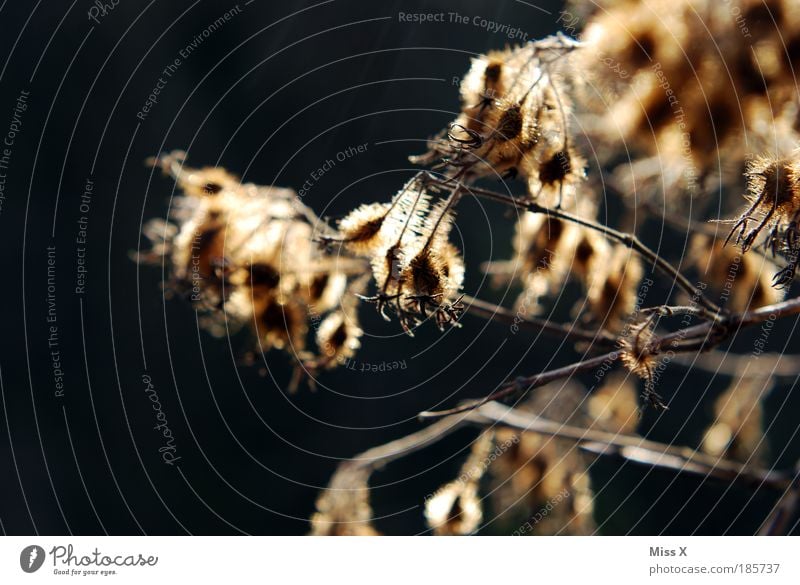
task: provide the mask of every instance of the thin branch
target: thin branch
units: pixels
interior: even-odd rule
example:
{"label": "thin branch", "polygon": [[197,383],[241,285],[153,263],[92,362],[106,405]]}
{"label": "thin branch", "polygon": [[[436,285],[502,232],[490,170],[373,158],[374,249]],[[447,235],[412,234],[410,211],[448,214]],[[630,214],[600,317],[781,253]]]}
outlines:
{"label": "thin branch", "polygon": [[755,357],[751,354],[735,354],[723,351],[711,351],[694,356],[676,356],[674,362],[689,369],[699,369],[716,374],[728,376],[741,376],[743,371],[747,367],[748,376],[771,376],[781,378],[795,378],[800,370],[800,356],[795,354],[787,355],[776,353],[763,353]]}
{"label": "thin branch", "polygon": [[[668,351],[674,354],[708,350],[722,343],[731,337],[738,329],[800,313],[800,296],[792,299],[743,313],[729,315],[723,320],[699,324],[653,338],[648,344],[647,349],[648,356],[654,357]],[[520,377],[503,385],[500,389],[479,400],[470,401],[451,409],[440,411],[423,411],[418,416],[423,419],[440,417],[461,413],[478,408],[489,402],[517,394],[524,394],[535,388],[556,380],[606,364],[611,365],[619,359],[621,352],[616,351],[527,377]]]}
{"label": "thin branch", "polygon": [[795,517],[800,506],[800,461],[796,467],[796,473],[789,486],[786,487],[784,492],[762,525],[758,533],[760,535],[788,535],[797,524],[790,525],[790,523]]}
{"label": "thin branch", "polygon": [[660,270],[672,279],[676,284],[699,302],[706,310],[704,315],[708,318],[716,320],[723,313],[723,309],[709,299],[696,287],[675,267],[641,242],[635,235],[619,231],[599,223],[579,217],[563,211],[546,207],[534,202],[522,201],[513,196],[485,189],[469,186],[469,192],[520,209],[524,209],[533,213],[545,214],[550,217],[570,222],[599,232],[622,243],[653,263]]}
{"label": "thin branch", "polygon": [[371,448],[342,463],[339,467],[377,470],[394,460],[398,459],[422,449],[436,442],[466,425],[468,421],[454,417],[440,420],[420,430],[385,444]]}
{"label": "thin branch", "polygon": [[639,311],[644,315],[652,314],[656,314],[662,317],[682,316],[689,315],[703,318],[706,312],[702,309],[694,306],[682,306],[661,305],[651,307],[643,308]]}
{"label": "thin branch", "polygon": [[372,472],[395,460],[411,454],[432,444],[468,424],[484,427],[500,425],[520,431],[575,441],[584,450],[603,456],[618,456],[643,465],[706,477],[711,477],[727,482],[743,481],[751,485],[765,486],[786,492],[776,507],[781,513],[774,512],[775,520],[766,522],[764,526],[774,526],[779,518],[786,518],[789,494],[796,496],[798,477],[793,478],[786,473],[748,466],[738,462],[704,454],[687,447],[679,447],[645,439],[634,435],[625,435],[565,424],[540,417],[534,414],[492,403],[470,411],[467,415],[447,417],[421,430],[396,440],[370,449],[339,465],[328,485],[328,491],[349,491],[356,484],[366,483]]}
{"label": "thin branch", "polygon": [[615,345],[618,341],[617,337],[608,332],[601,329],[594,331],[579,328],[572,325],[555,323],[549,320],[525,316],[513,312],[508,309],[492,303],[466,295],[461,299],[466,305],[469,312],[481,317],[485,317],[503,322],[517,325],[521,328],[527,328],[536,329],[561,338],[565,337],[587,342],[608,345]]}
{"label": "thin branch", "polygon": [[464,418],[474,423],[483,425],[498,424],[518,430],[577,441],[583,449],[601,455],[616,455],[643,464],[706,476],[710,476],[729,482],[742,480],[758,485],[762,484],[783,490],[790,486],[791,480],[785,473],[753,467],[734,461],[704,454],[687,447],[677,447],[631,435],[625,435],[563,424],[493,402],[472,411]]}
{"label": "thin branch", "polygon": [[502,386],[501,389],[479,400],[471,401],[451,409],[440,411],[424,411],[418,414],[419,419],[436,418],[457,414],[473,410],[493,401],[502,399],[514,394],[522,394],[556,380],[567,377],[580,372],[598,367],[606,363],[612,363],[619,359],[619,351],[612,352],[556,369],[547,371],[530,377],[521,377]]}

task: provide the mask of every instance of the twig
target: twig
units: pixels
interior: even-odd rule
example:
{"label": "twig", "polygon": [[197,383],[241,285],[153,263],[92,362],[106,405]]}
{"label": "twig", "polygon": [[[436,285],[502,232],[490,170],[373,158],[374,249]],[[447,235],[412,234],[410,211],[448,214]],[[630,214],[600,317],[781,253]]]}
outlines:
{"label": "twig", "polygon": [[[636,463],[707,477],[712,477],[726,482],[743,481],[753,485],[763,485],[786,492],[776,508],[786,512],[788,503],[786,494],[797,494],[793,488],[799,479],[793,479],[785,473],[744,465],[738,462],[706,455],[687,447],[677,447],[631,435],[624,435],[593,429],[568,425],[540,417],[534,414],[492,403],[473,410],[464,416],[452,416],[438,421],[410,435],[370,449],[339,465],[328,485],[328,490],[352,490],[354,485],[367,482],[371,473],[393,461],[423,449],[468,424],[484,427],[499,425],[521,431],[576,441],[581,449],[603,456],[619,456]],[[775,517],[787,517],[774,512]],[[765,525],[776,525],[768,520]]]}
{"label": "twig", "polygon": [[563,211],[546,207],[533,202],[519,200],[513,196],[485,189],[469,186],[468,191],[474,194],[535,213],[544,214],[550,217],[570,222],[599,232],[610,238],[617,240],[649,260],[660,270],[674,280],[676,284],[699,302],[706,310],[704,316],[717,321],[723,313],[723,309],[709,299],[670,263],[641,242],[635,235],[619,231],[599,223],[579,217]]}
{"label": "twig", "polygon": [[495,318],[500,321],[519,325],[520,327],[538,329],[558,337],[567,337],[582,341],[607,345],[615,345],[618,341],[617,337],[604,330],[593,331],[579,328],[571,325],[555,323],[549,320],[519,315],[503,307],[465,294],[462,299],[469,312],[482,317]]}
{"label": "twig", "polygon": [[521,377],[505,385],[499,390],[479,400],[471,401],[451,409],[440,411],[424,411],[418,414],[419,419],[437,418],[461,413],[476,409],[492,401],[499,400],[516,393],[524,393],[553,381],[570,376],[576,373],[598,367],[606,363],[612,363],[619,359],[619,351],[612,352],[556,369],[547,371],[530,377]]}
{"label": "twig", "polygon": [[751,354],[742,355],[719,351],[712,351],[694,356],[676,356],[674,362],[690,369],[698,369],[727,376],[742,376],[743,367],[748,366],[748,376],[796,377],[800,371],[800,356],[794,354],[786,355],[775,353],[764,353],[759,355],[757,362]]}
{"label": "twig", "polygon": [[573,426],[550,420],[496,403],[491,403],[472,411],[464,418],[472,422],[483,425],[498,424],[521,431],[574,440],[584,449],[600,455],[617,455],[643,464],[706,476],[711,476],[728,482],[742,480],[759,485],[763,484],[782,490],[790,485],[791,479],[784,473],[748,466],[741,463],[704,454],[687,447],[678,447],[649,440],[633,435],[623,435],[604,431]]}
{"label": "twig", "polygon": [[762,525],[758,533],[760,535],[788,535],[792,530],[790,523],[794,518],[800,505],[800,461],[796,467],[796,473],[790,484],[786,487],[784,492]]}
{"label": "twig", "polygon": [[[729,338],[740,328],[800,313],[800,296],[792,299],[747,312],[729,315],[722,321],[706,322],[656,337],[648,343],[647,351],[649,356],[655,356],[668,351],[675,354],[696,351],[705,351],[722,343]],[[506,384],[502,388],[479,400],[471,401],[451,409],[440,411],[424,411],[417,415],[421,418],[436,418],[460,413],[475,409],[491,401],[501,399],[518,393],[522,394],[550,382],[608,363],[616,362],[620,356],[619,350],[528,377],[520,377]]]}
{"label": "twig", "polygon": [[370,449],[342,463],[340,467],[345,466],[351,468],[368,468],[374,471],[395,460],[422,449],[465,426],[468,421],[454,417],[440,420],[420,430],[387,443]]}

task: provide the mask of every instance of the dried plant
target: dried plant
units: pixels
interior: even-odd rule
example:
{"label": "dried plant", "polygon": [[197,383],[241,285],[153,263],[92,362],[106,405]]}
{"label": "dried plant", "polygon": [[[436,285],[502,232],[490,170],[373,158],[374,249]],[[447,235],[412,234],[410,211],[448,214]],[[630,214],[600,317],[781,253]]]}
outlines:
{"label": "dried plant", "polygon": [[[360,346],[359,305],[366,301],[410,336],[429,319],[441,329],[459,325],[464,311],[549,334],[572,343],[586,357],[579,361],[507,380],[492,393],[446,410],[420,413],[422,420],[442,418],[423,430],[344,462],[319,500],[313,534],[374,534],[368,479],[375,467],[438,440],[466,423],[482,429],[456,480],[446,484],[427,501],[424,514],[435,534],[470,534],[482,529],[482,477],[487,469],[494,489],[491,505],[503,512],[521,507],[528,516],[549,504],[548,513],[523,532],[587,534],[595,530],[589,469],[593,456],[612,456],[690,474],[789,489],[791,474],[761,469],[764,440],[760,427],[765,384],[762,377],[736,378],[716,403],[714,418],[698,448],[661,445],[635,435],[640,411],[649,406],[663,411],[671,400],[658,391],[660,367],[724,346],[738,331],[800,313],[800,298],[790,294],[800,249],[797,224],[800,214],[798,100],[792,67],[800,65],[800,12],[787,1],[767,0],[644,2],[608,0],[598,10],[580,9],[587,21],[580,42],[563,34],[476,57],[460,86],[461,110],[454,121],[428,141],[427,152],[410,159],[423,167],[389,200],[364,203],[332,225],[317,217],[287,189],[244,184],[221,168],[189,169],[178,152],[154,160],[174,178],[184,195],[176,201],[170,223],[155,221],[145,229],[154,246],[145,260],[167,259],[172,271],[168,289],[189,297],[207,314],[206,324],[215,334],[250,326],[263,352],[273,348],[290,352],[306,369],[330,368],[353,356]],[[459,203],[470,196],[498,203],[517,211],[512,258],[483,264],[495,284],[519,287],[513,311],[463,294],[465,263],[450,237]],[[649,248],[640,238],[655,208],[676,232],[690,236],[688,263]],[[570,281],[582,291],[572,313],[580,325],[540,319]],[[484,178],[518,179],[526,192],[519,196],[475,184]],[[581,373],[621,367],[589,390],[569,379]],[[605,213],[604,169],[623,213]],[[753,41],[744,44],[729,9],[733,4],[745,18]],[[656,285],[664,301],[643,306],[646,290]],[[515,408],[502,408],[496,400],[531,398]],[[513,446],[493,459],[490,448],[511,441]],[[728,239],[716,231],[718,221],[732,224]],[[686,200],[698,202],[686,213]]]}
{"label": "dried plant", "polygon": [[490,452],[494,445],[492,434],[488,432],[481,434],[472,446],[470,455],[464,463],[458,477],[453,481],[440,487],[425,503],[425,514],[428,525],[436,535],[467,535],[476,531],[480,526],[483,518],[482,503],[479,496],[480,481],[487,470]]}
{"label": "dried plant", "polygon": [[[290,353],[307,368],[333,367],[358,350],[361,331],[358,325],[356,294],[364,288],[364,262],[353,256],[329,254],[314,243],[315,231],[325,227],[291,190],[243,183],[223,169],[214,167],[195,169],[184,166],[184,153],[176,152],[151,161],[173,177],[184,194],[175,200],[170,223],[155,219],[144,230],[153,243],[150,253],[138,256],[141,261],[157,262],[168,258],[172,276],[165,285],[168,291],[189,299],[203,314],[202,324],[214,335],[224,335],[246,326],[253,332],[254,344],[262,353],[275,348]],[[310,324],[316,328],[316,349],[308,349]]]}

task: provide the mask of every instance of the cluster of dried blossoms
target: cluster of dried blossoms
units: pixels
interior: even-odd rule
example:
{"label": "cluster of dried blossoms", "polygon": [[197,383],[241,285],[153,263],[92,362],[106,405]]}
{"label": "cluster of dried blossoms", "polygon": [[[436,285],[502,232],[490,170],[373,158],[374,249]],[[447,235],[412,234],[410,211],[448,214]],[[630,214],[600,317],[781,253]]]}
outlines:
{"label": "cluster of dried blossoms", "polygon": [[[450,127],[430,142],[428,153],[412,160],[429,163],[439,161],[448,180],[467,181],[481,177],[518,178],[525,183],[528,199],[546,207],[566,210],[581,218],[594,219],[599,211],[596,197],[590,190],[582,189],[586,164],[572,139],[574,122],[573,99],[575,81],[574,70],[581,54],[577,44],[562,35],[535,43],[495,52],[475,58],[461,85],[462,111]],[[515,256],[509,261],[489,263],[486,268],[497,283],[519,280],[523,287],[516,308],[523,314],[536,314],[541,308],[540,302],[543,297],[556,294],[568,279],[582,283],[586,296],[575,309],[589,320],[609,329],[619,329],[625,317],[635,309],[637,287],[643,273],[639,261],[623,243],[614,244],[590,228],[562,219],[525,211],[518,219],[514,241]]]}
{"label": "cluster of dried blossoms", "polygon": [[[780,2],[715,3],[711,2],[646,3],[614,1],[590,18],[581,49],[562,37],[477,57],[461,85],[462,112],[449,128],[430,141],[428,154],[412,159],[444,169],[438,185],[466,184],[480,177],[520,178],[526,186],[526,200],[588,221],[598,218],[600,188],[584,183],[584,163],[571,128],[576,118],[598,145],[600,166],[614,166],[627,144],[637,158],[627,165],[633,185],[657,186],[676,194],[664,207],[677,206],[681,193],[700,185],[705,196],[709,177],[716,177],[733,192],[746,163],[749,206],[734,223],[731,236],[740,247],[733,247],[710,226],[692,231],[687,265],[726,311],[741,312],[778,302],[793,278],[798,254],[797,221],[800,216],[800,157],[746,159],[754,149],[791,150],[798,144],[798,98],[791,70],[800,53],[800,15]],[[581,284],[584,292],[573,312],[601,328],[620,333],[620,359],[626,368],[646,381],[642,397],[658,407],[666,407],[653,389],[658,362],[651,352],[658,316],[672,316],[672,309],[641,314],[637,292],[645,271],[629,240],[608,239],[608,233],[560,214],[524,211],[518,219],[512,259],[484,265],[497,283],[520,283],[516,314],[535,313],[571,279]],[[583,534],[593,532],[591,489],[585,456],[571,440],[501,429],[478,438],[458,477],[426,499],[426,520],[434,534],[471,534],[480,528],[484,516],[480,479],[489,471],[494,511],[505,514],[514,509],[529,519],[518,532]],[[539,387],[534,398],[522,408],[548,420],[627,435],[635,434],[640,409],[635,379],[627,375],[611,376],[589,396],[577,386]],[[710,454],[753,465],[763,456],[766,444],[761,427],[762,405],[770,376],[750,376],[735,381],[718,399],[700,449]],[[752,27],[752,48],[735,37],[739,13]],[[513,438],[513,447],[487,465],[488,441],[503,445]],[[744,254],[758,242],[787,261],[782,270],[767,253]],[[717,206],[726,214],[739,205],[735,196]],[[583,84],[570,71],[591,72]],[[683,226],[692,230],[697,221],[687,216]],[[597,103],[597,91],[614,103]],[[780,32],[789,36],[785,52]],[[724,63],[734,63],[729,77]]]}
{"label": "cluster of dried blossoms", "polygon": [[[553,534],[589,535],[596,529],[593,518],[593,495],[588,467],[591,459],[579,449],[576,441],[530,432],[521,432],[500,428],[481,432],[472,444],[469,454],[455,479],[441,486],[425,499],[425,520],[433,535],[472,535],[481,528],[486,510],[504,518],[503,528],[520,535]],[[576,384],[554,384],[540,388],[532,399],[519,409],[561,424],[618,433],[634,433],[639,419],[635,384],[628,375],[613,375],[587,400],[585,390]],[[356,468],[353,461],[341,466],[317,502],[318,513],[312,517],[312,534],[372,534],[377,532],[373,525],[367,485],[369,474],[377,465]],[[360,461],[376,450],[372,450],[359,457]],[[389,457],[396,456],[390,448]]]}
{"label": "cluster of dried blossoms", "polygon": [[414,326],[431,316],[441,329],[448,324],[456,324],[463,307],[460,302],[459,292],[463,283],[464,265],[459,250],[448,240],[454,217],[452,198],[441,198],[434,203],[425,175],[418,175],[408,182],[390,203],[377,203],[361,206],[339,221],[339,236],[326,239],[329,244],[335,241],[354,254],[369,259],[377,294],[365,299],[375,302],[381,315],[388,320],[387,308],[395,311],[404,330],[410,335]]}
{"label": "cluster of dried blossoms", "polygon": [[[715,207],[715,220],[726,221],[742,203],[738,193],[746,190],[748,203],[734,220],[728,240],[690,214],[673,219],[692,233],[687,264],[704,286],[695,288],[686,278],[680,288],[692,298],[676,314],[711,319],[775,303],[793,280],[799,255],[800,179],[800,111],[793,69],[800,58],[800,14],[788,0],[695,0],[661,1],[605,0],[589,18],[580,44],[562,35],[477,57],[461,83],[461,113],[429,143],[427,152],[411,160],[428,167],[409,180],[391,201],[364,204],[330,227],[313,215],[290,190],[243,185],[222,169],[187,169],[179,155],[159,159],[184,191],[171,224],[151,224],[147,234],[156,234],[153,256],[168,255],[172,268],[172,289],[186,294],[207,312],[209,328],[219,331],[252,324],[263,349],[287,349],[311,367],[332,367],[358,349],[360,332],[356,312],[359,300],[371,301],[387,321],[394,315],[407,334],[428,318],[441,328],[457,324],[463,309],[464,261],[450,238],[457,206],[465,196],[476,195],[504,201],[519,210],[511,259],[484,265],[497,284],[518,285],[517,316],[538,314],[572,280],[582,291],[572,313],[618,344],[620,362],[646,384],[641,397],[657,407],[666,406],[653,389],[659,364],[654,347],[659,319],[676,315],[666,304],[642,312],[640,282],[649,275],[640,254],[678,281],[679,269],[665,269],[661,257],[635,245],[640,213],[658,207],[678,216],[688,193],[701,214]],[[504,429],[482,433],[456,480],[446,484],[426,501],[426,519],[435,534],[470,534],[479,529],[483,518],[481,486],[493,481],[493,507],[538,518],[527,532],[586,534],[594,530],[587,460],[576,440]],[[565,425],[633,436],[638,419],[637,386],[625,372],[590,393],[575,385],[539,387],[533,400],[520,409]],[[761,392],[754,383],[735,384],[720,398],[701,448],[711,455],[751,462],[762,455]],[[322,495],[312,522],[314,534],[373,534],[367,469],[346,463]],[[587,170],[590,151],[596,167],[613,170],[611,181],[626,212],[612,222],[600,196],[605,187]],[[518,179],[526,188],[523,196],[499,194],[473,185],[483,178]],[[316,351],[306,349],[310,322],[315,325]],[[753,151],[779,154],[753,158]],[[513,445],[493,458],[499,445]]]}
{"label": "cluster of dried blossoms", "polygon": [[[800,13],[792,0],[738,0],[731,2],[696,0],[640,2],[622,1],[607,2],[590,18],[583,35],[587,50],[580,52],[580,67],[590,74],[590,83],[577,92],[591,117],[586,123],[599,153],[610,153],[604,164],[619,163],[617,174],[620,191],[668,208],[682,205],[684,193],[693,197],[701,214],[717,210],[724,219],[741,206],[739,197],[725,197],[726,193],[745,190],[748,204],[734,221],[730,237],[746,252],[757,244],[785,261],[776,271],[774,283],[783,288],[792,282],[800,249],[797,236],[800,201],[798,146],[800,142],[800,102],[795,71],[800,65]],[[619,149],[607,147],[626,144],[624,160]]]}
{"label": "cluster of dried blossoms", "polygon": [[[582,68],[592,77],[584,92],[588,102],[596,104],[593,113],[599,113],[599,121],[590,124],[600,152],[634,156],[633,173],[639,186],[651,177],[669,194],[667,204],[679,205],[682,188],[695,197],[714,193],[714,178],[738,182],[745,157],[754,152],[792,150],[798,143],[798,98],[794,72],[800,63],[800,16],[792,0],[735,0],[729,3],[712,0],[660,0],[644,2],[620,1],[608,2],[590,18],[582,35],[588,50],[582,53]],[[625,144],[629,153],[622,153],[619,144]]]}
{"label": "cluster of dried blossoms", "polygon": [[[166,289],[190,300],[202,314],[202,325],[214,335],[226,335],[245,327],[254,333],[258,349],[263,353],[273,348],[291,353],[309,369],[334,367],[359,349],[361,333],[358,323],[356,294],[364,289],[363,262],[347,255],[327,253],[314,243],[314,234],[325,226],[296,196],[293,190],[243,183],[220,167],[190,168],[184,165],[183,153],[176,152],[152,161],[174,177],[183,195],[175,199],[170,222],[152,220],[143,231],[153,243],[153,249],[141,259],[153,262],[168,260],[171,273]],[[315,348],[309,349],[310,328],[313,332]]]}
{"label": "cluster of dried blossoms", "polygon": [[784,260],[784,266],[776,272],[773,281],[775,285],[781,288],[787,288],[794,279],[800,254],[800,152],[795,152],[790,157],[779,159],[772,157],[760,157],[749,164],[747,173],[748,181],[747,208],[735,219],[728,239],[734,239],[744,253],[759,243],[761,248],[770,252],[773,257],[778,256]]}

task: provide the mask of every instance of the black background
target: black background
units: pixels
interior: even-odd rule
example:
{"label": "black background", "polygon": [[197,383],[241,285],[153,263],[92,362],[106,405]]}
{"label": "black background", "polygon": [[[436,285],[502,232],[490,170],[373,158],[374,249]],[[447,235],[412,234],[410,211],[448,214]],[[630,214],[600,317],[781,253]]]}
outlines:
{"label": "black background", "polygon": [[[398,22],[398,12],[455,12],[521,27],[532,39],[556,32],[559,3],[451,1],[381,2],[335,0],[328,3],[253,1],[200,43],[169,80],[145,120],[136,117],[163,71],[195,37],[235,4],[227,2],[138,2],[122,0],[95,24],[87,18],[91,2],[3,2],[0,12],[0,134],[4,134],[21,89],[31,94],[14,144],[0,219],[2,248],[0,474],[0,521],[7,534],[228,534],[305,534],[316,497],[340,460],[420,428],[414,414],[489,392],[510,375],[532,373],[571,357],[558,341],[529,334],[510,335],[508,326],[465,316],[462,329],[441,334],[426,326],[412,340],[364,306],[361,313],[367,335],[357,363],[405,362],[405,369],[381,373],[340,370],[326,375],[316,393],[304,388],[291,397],[284,391],[291,372],[286,355],[270,353],[263,369],[238,364],[249,344],[246,336],[218,339],[200,331],[190,305],[163,298],[159,268],[137,266],[127,255],[144,244],[139,236],[143,220],[167,215],[174,182],[142,164],[148,156],[174,149],[187,150],[189,164],[225,166],[248,181],[299,188],[322,163],[348,147],[367,143],[367,152],[339,163],[312,188],[304,201],[321,214],[335,219],[362,202],[386,201],[413,172],[406,156],[423,151],[423,140],[446,125],[460,105],[453,77],[463,75],[473,54],[505,46],[507,38],[470,24]],[[603,459],[592,467],[601,533],[753,533],[776,494],[747,490]],[[474,432],[464,431],[373,476],[378,528],[397,535],[422,531],[421,499],[455,474]],[[512,292],[489,290],[478,268],[482,260],[508,258],[514,218],[501,209],[469,201],[462,207],[455,236],[468,261],[467,292],[511,304]],[[696,445],[710,416],[710,404],[726,382],[701,373],[682,384],[683,369],[673,368],[672,408],[658,420],[649,412],[640,429],[659,441]],[[780,410],[770,434],[780,446],[771,463],[784,469],[799,457],[795,437],[797,403],[787,386],[769,399],[770,416]],[[56,398],[48,343],[47,246],[56,246],[56,314],[66,394]],[[88,224],[86,294],[74,294],[79,203],[88,178],[95,182]],[[151,404],[144,392],[143,374],[150,375],[177,442],[178,466],[164,465]],[[508,533],[514,529],[493,521],[486,531]],[[789,336],[776,334],[773,350],[780,351]]]}

